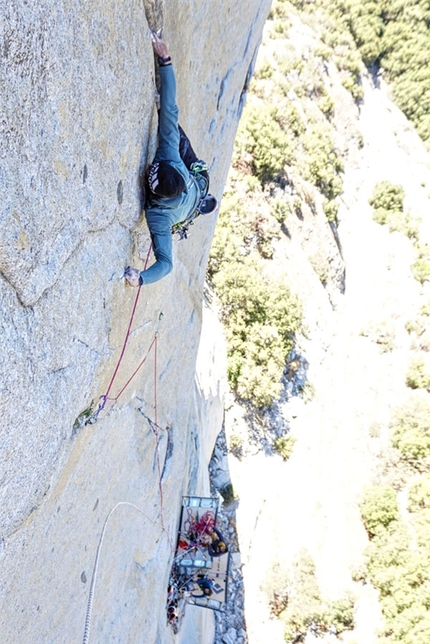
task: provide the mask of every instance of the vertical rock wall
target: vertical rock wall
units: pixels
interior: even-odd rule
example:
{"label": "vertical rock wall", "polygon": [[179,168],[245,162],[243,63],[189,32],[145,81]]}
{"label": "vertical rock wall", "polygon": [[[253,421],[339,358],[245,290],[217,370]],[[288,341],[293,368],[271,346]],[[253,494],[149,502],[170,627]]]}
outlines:
{"label": "vertical rock wall", "polygon": [[[165,280],[141,291],[129,343],[110,394],[115,398],[158,337],[140,371],[117,401],[108,405],[95,426],[74,422],[106,389],[117,364],[137,291],[127,287],[121,279],[125,264],[144,265],[150,241],[140,204],[140,175],[156,146],[155,72],[148,27],[164,29],[177,72],[180,118],[197,151],[211,165],[212,191],[220,198],[250,72],[270,4],[269,0],[184,2],[43,0],[32,6],[23,0],[12,0],[2,9],[0,85],[0,289],[1,356],[0,366],[1,596],[0,640],[6,642],[76,642],[83,635],[89,588],[97,547],[103,534],[91,624],[91,642],[170,642],[171,632],[165,629],[164,600],[181,494],[209,492],[200,458],[207,458],[221,408],[217,387],[195,386],[194,379],[201,324],[201,299],[206,265],[215,219],[197,221],[189,241],[174,242],[174,271]],[[188,643],[210,641],[209,614],[190,609],[184,629]],[[203,426],[210,410],[210,432]],[[158,432],[146,419],[158,420]]]}

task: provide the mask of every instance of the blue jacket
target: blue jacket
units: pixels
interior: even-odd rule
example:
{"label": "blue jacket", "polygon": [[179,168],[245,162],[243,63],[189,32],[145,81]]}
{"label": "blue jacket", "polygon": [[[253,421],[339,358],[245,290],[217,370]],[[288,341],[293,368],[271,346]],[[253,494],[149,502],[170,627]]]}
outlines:
{"label": "blue jacket", "polygon": [[149,284],[157,281],[167,275],[172,269],[172,226],[187,219],[195,210],[200,200],[201,193],[195,178],[191,175],[181,158],[179,152],[178,108],[176,104],[176,80],[172,65],[159,67],[161,81],[159,125],[159,141],[154,162],[167,161],[183,176],[186,184],[186,190],[174,198],[161,198],[149,191],[146,206],[146,219],[151,235],[156,262],[146,270],[140,273],[143,284]]}
{"label": "blue jacket", "polygon": [[[199,595],[191,594],[195,598],[206,598],[210,597],[211,594],[212,596],[213,588],[213,583],[212,581],[205,578],[197,580],[195,582],[203,592]],[[211,592],[207,594],[203,591],[208,588]]]}

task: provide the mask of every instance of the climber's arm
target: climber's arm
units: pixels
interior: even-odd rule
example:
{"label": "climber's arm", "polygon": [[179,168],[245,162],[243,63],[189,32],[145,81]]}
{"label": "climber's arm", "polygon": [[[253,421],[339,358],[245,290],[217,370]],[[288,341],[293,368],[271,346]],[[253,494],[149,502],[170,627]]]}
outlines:
{"label": "climber's arm", "polygon": [[156,259],[155,263],[145,270],[139,272],[137,269],[130,267],[127,268],[124,275],[128,282],[132,286],[136,286],[144,284],[151,284],[161,279],[170,273],[173,267],[172,260],[172,237],[170,220],[166,213],[162,211],[150,209],[146,211],[146,218],[151,236],[153,251]]}
{"label": "climber's arm", "polygon": [[130,266],[126,268],[124,275],[130,286],[139,286],[145,284],[151,284],[161,279],[170,273],[172,269],[172,237],[170,231],[168,237],[162,237],[158,235],[153,236],[154,254],[157,260],[149,268],[142,271]]}
{"label": "climber's arm", "polygon": [[161,81],[160,94],[159,133],[159,142],[154,161],[169,160],[180,161],[179,148],[180,135],[178,124],[178,115],[179,111],[176,102],[176,80],[167,45],[156,34],[152,34],[152,42],[154,51],[157,56],[159,63],[160,83]]}
{"label": "climber's arm", "polygon": [[151,235],[153,246],[153,250],[156,260],[149,268],[140,272],[140,284],[151,284],[161,279],[170,273],[173,267],[172,260],[172,236],[170,228],[167,232],[162,234],[156,233]]}

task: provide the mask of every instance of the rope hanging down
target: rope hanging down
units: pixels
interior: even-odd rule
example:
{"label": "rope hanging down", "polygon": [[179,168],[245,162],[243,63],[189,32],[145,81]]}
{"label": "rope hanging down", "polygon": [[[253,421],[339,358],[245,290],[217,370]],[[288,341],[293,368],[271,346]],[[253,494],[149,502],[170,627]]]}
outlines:
{"label": "rope hanging down", "polygon": [[[154,381],[154,405],[155,423],[147,418],[155,437],[156,446],[155,444],[158,476],[158,482],[160,502],[160,523],[162,532],[166,534],[171,552],[173,556],[174,550],[170,535],[165,526],[164,515],[164,501],[162,485],[161,468],[159,448],[157,389],[157,333],[145,357],[126,384],[121,390],[115,399],[117,399],[137,372],[146,359],[153,345],[154,347],[154,371],[153,375]],[[119,506],[126,505],[133,507],[143,514],[154,526],[158,524],[149,518],[142,509],[130,502],[123,501],[116,504],[109,513],[104,523],[97,550],[93,571],[88,601],[83,641],[83,644],[88,644],[91,624],[93,598],[101,550],[108,522],[113,513]]]}
{"label": "rope hanging down", "polygon": [[111,510],[105,520],[102,530],[97,549],[96,557],[93,569],[88,601],[83,640],[83,644],[88,644],[91,625],[92,611],[93,599],[99,563],[101,550],[107,526],[112,515],[117,508],[121,506],[128,506],[136,509],[149,521],[156,526],[156,522],[149,518],[141,508],[130,502],[123,501],[117,503]]}
{"label": "rope hanging down", "polygon": [[[85,423],[85,425],[95,424],[101,411],[103,410],[108,400],[115,402],[118,400],[121,395],[133,379],[143,365],[156,341],[157,334],[155,334],[154,338],[148,350],[146,355],[139,365],[116,396],[112,398],[108,397],[119,370],[119,368],[123,359],[131,332],[132,325],[137,307],[141,290],[141,286],[139,286],[136,295],[130,319],[121,352],[112,376],[105,394],[101,395],[99,399],[100,401],[97,408],[88,419]],[[144,267],[144,271],[146,269],[152,247],[152,242],[149,247]]]}

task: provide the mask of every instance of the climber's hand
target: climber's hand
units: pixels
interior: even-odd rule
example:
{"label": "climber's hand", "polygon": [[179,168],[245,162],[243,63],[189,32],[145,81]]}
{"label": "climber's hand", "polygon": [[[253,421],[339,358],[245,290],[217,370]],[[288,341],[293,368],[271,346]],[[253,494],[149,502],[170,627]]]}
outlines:
{"label": "climber's hand", "polygon": [[169,57],[169,53],[167,44],[154,32],[151,32],[151,37],[153,49],[155,54],[161,58],[165,58]]}
{"label": "climber's hand", "polygon": [[125,269],[124,276],[130,286],[139,286],[140,271],[139,271],[135,268],[129,266]]}

